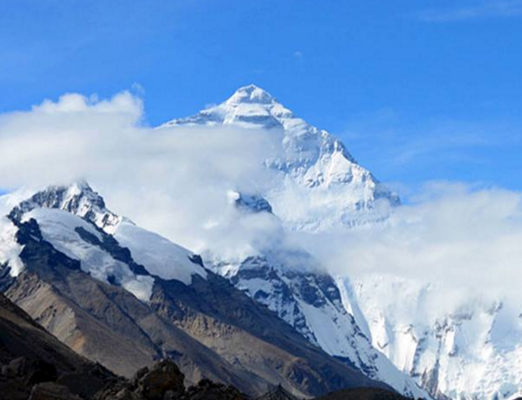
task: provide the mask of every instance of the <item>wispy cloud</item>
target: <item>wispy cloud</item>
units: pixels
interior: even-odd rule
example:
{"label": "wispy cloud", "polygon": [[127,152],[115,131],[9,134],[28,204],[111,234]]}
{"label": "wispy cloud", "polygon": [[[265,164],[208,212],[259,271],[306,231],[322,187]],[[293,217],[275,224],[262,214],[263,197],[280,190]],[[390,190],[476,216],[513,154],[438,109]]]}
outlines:
{"label": "wispy cloud", "polygon": [[492,18],[501,18],[522,16],[522,0],[494,0],[492,1],[484,1],[464,6],[457,6],[445,8],[433,8],[424,10],[417,14],[418,18],[427,22],[453,22],[469,20]]}
{"label": "wispy cloud", "polygon": [[325,263],[334,274],[350,277],[354,282],[371,275],[386,276],[388,281],[398,277],[414,282],[430,283],[434,285],[429,298],[435,301],[423,317],[427,318],[431,315],[436,318],[464,303],[478,293],[482,299],[495,298],[515,299],[518,305],[522,297],[518,287],[511,282],[518,273],[522,254],[522,248],[516,244],[522,240],[522,193],[491,187],[470,186],[466,184],[453,182],[429,182],[416,195],[416,202],[398,208],[385,223],[351,230],[301,235],[303,246]]}

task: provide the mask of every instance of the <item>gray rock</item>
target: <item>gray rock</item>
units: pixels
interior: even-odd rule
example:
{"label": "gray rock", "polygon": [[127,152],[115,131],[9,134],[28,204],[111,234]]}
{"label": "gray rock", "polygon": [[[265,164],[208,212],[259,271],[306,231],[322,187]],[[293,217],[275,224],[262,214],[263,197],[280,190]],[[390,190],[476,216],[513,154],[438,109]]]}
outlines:
{"label": "gray rock", "polygon": [[71,393],[69,389],[65,386],[61,385],[51,382],[36,384],[32,389],[30,396],[28,400],[82,400],[81,398]]}

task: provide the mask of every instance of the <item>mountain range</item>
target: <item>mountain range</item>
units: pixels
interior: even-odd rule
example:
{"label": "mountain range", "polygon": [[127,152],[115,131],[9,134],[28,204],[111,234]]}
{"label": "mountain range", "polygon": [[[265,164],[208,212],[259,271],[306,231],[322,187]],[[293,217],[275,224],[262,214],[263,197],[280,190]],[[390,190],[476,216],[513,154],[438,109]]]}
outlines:
{"label": "mountain range", "polygon": [[32,191],[17,191],[0,199],[0,289],[41,325],[76,352],[127,378],[139,369],[167,356],[176,361],[189,384],[204,378],[234,385],[247,394],[260,394],[269,385],[281,384],[297,396],[318,396],[334,390],[364,386],[390,388],[406,396],[418,398],[509,399],[522,392],[522,354],[519,330],[504,330],[506,317],[502,301],[487,305],[472,299],[445,316],[430,320],[422,311],[429,305],[433,286],[386,274],[351,277],[334,275],[304,247],[289,239],[292,232],[311,234],[356,229],[383,224],[401,204],[399,197],[358,164],[340,140],[297,117],[264,90],[252,85],[238,89],[225,103],[207,108],[191,117],[171,120],[156,129],[172,130],[195,126],[264,130],[281,134],[280,150],[263,162],[275,177],[270,187],[254,193],[237,185],[229,188],[230,205],[241,215],[261,216],[280,228],[269,239],[252,242],[249,251],[234,255],[213,247],[196,254],[110,210],[103,198],[84,181]]}

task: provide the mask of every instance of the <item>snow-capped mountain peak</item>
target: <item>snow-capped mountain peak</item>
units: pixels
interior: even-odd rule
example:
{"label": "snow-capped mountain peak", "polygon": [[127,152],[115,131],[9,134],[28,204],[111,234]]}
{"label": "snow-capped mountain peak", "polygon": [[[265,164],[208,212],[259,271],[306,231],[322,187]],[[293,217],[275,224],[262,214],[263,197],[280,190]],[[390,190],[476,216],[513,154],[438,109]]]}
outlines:
{"label": "snow-capped mountain peak", "polygon": [[164,127],[186,125],[238,125],[247,128],[256,128],[271,129],[276,128],[285,129],[283,118],[294,118],[292,112],[276,101],[277,100],[266,91],[254,85],[248,85],[237,90],[234,94],[221,104],[209,107],[190,117],[172,120],[161,126]]}
{"label": "snow-capped mountain peak", "polygon": [[103,198],[96,192],[92,189],[86,181],[80,180],[69,185],[59,186],[50,186],[36,193],[16,206],[11,212],[12,217],[16,217],[29,212],[37,208],[59,209],[79,216],[93,223],[99,228],[111,233],[122,220],[122,218],[107,209]]}
{"label": "snow-capped mountain peak", "polygon": [[[171,120],[159,128],[191,126],[236,126],[247,129],[251,128],[268,130],[279,129],[283,132],[280,156],[267,155],[265,165],[278,173],[281,178],[280,185],[275,185],[269,192],[260,194],[273,206],[274,214],[280,218],[286,227],[293,229],[320,230],[335,225],[356,225],[385,218],[389,212],[389,206],[394,206],[400,203],[399,197],[385,187],[367,170],[358,164],[341,141],[326,131],[313,126],[297,116],[266,91],[254,85],[249,85],[239,89],[228,99],[221,104],[209,107],[190,117]],[[296,207],[297,199],[300,204]]]}
{"label": "snow-capped mountain peak", "polygon": [[240,103],[270,104],[272,104],[276,102],[273,96],[263,89],[253,84],[252,84],[239,88],[225,103],[229,105],[236,105]]}
{"label": "snow-capped mountain peak", "polygon": [[[23,248],[18,242],[17,227],[32,220],[36,222],[43,239],[71,258],[80,261],[82,269],[97,279],[109,282],[113,279],[142,300],[147,300],[150,295],[155,276],[168,280],[177,280],[187,285],[191,285],[194,274],[206,280],[207,272],[199,258],[188,250],[156,234],[138,226],[127,218],[118,215],[108,209],[103,198],[84,181],[79,181],[65,186],[50,186],[40,191],[29,194],[8,212],[7,216],[0,215],[0,243],[4,249],[0,253],[0,267],[5,263],[10,269],[11,275],[16,276],[23,268],[19,256]],[[4,196],[19,199],[17,192]],[[2,198],[4,204],[13,203]]]}

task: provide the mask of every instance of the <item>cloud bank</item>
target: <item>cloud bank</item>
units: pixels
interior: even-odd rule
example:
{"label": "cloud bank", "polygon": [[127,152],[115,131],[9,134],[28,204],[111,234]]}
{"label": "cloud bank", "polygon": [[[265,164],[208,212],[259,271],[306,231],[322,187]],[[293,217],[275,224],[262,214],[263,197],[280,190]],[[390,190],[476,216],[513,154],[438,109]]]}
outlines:
{"label": "cloud bank", "polygon": [[392,279],[398,277],[431,287],[430,311],[435,318],[454,312],[456,307],[478,300],[490,304],[503,300],[516,307],[518,315],[522,306],[522,297],[518,283],[522,272],[522,193],[496,188],[486,188],[460,183],[436,182],[427,184],[412,198],[412,202],[397,209],[385,223],[352,231],[331,232],[320,237],[302,237],[301,241],[315,255],[329,266],[332,273],[342,276],[348,276],[357,281],[377,274]]}
{"label": "cloud bank", "polygon": [[271,182],[271,173],[262,164],[268,154],[277,154],[281,132],[275,131],[267,132],[229,128],[176,128],[154,129],[143,125],[143,103],[140,99],[125,91],[108,100],[99,100],[95,97],[88,98],[77,94],[65,94],[57,102],[47,101],[29,111],[0,115],[0,187],[12,189],[20,187],[40,187],[52,184],[66,184],[78,179],[85,179],[104,196],[110,208],[143,226],[168,236],[175,241],[196,251],[200,251],[210,243],[237,252],[249,250],[250,242],[263,239],[257,232],[274,232],[273,219],[253,216],[239,217],[238,213],[230,204],[229,191],[237,189],[252,193],[262,192]]}
{"label": "cloud bank", "polygon": [[[280,151],[281,132],[233,128],[181,128],[153,129],[143,124],[144,112],[142,99],[125,92],[105,101],[73,94],[65,95],[55,102],[47,101],[29,111],[0,115],[0,187],[14,189],[23,186],[37,187],[85,179],[104,196],[112,210],[197,252],[217,248],[223,256],[237,257],[248,254],[255,247],[285,238],[277,219],[265,214],[247,215],[230,206],[229,190],[239,189],[252,193],[262,193],[273,184],[275,177],[264,165],[264,160]],[[498,188],[484,188],[452,183],[433,183],[425,186],[409,205],[399,207],[386,223],[371,227],[318,234],[293,234],[289,240],[311,251],[334,273],[355,278],[374,273],[389,274],[419,281],[436,282],[449,293],[483,293],[514,298],[522,304],[518,288],[522,265],[522,194]]]}

